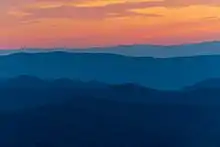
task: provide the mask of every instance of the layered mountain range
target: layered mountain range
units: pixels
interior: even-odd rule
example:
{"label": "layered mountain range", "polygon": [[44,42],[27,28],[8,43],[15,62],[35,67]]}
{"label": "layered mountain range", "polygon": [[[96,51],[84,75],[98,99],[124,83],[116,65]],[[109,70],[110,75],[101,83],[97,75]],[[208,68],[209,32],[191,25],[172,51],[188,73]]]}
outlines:
{"label": "layered mountain range", "polygon": [[66,78],[74,80],[103,82],[109,84],[114,84],[133,83],[147,87],[157,89],[171,90],[176,89],[180,89],[184,87],[189,86],[201,81],[214,78],[220,78],[220,70],[218,66],[220,62],[220,56],[216,55],[204,56],[182,57],[168,58],[137,57],[131,57],[119,55],[98,53],[95,54],[83,53],[53,52],[46,53],[16,53],[8,55],[4,55],[0,56],[0,78],[10,78],[23,75],[35,76],[44,79],[49,79]]}

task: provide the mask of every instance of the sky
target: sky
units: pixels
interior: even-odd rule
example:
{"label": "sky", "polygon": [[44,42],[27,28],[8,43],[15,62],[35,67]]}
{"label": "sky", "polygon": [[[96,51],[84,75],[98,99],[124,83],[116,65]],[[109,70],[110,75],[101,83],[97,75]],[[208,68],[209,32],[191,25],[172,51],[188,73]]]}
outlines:
{"label": "sky", "polygon": [[0,0],[0,49],[11,49],[25,47],[49,48],[54,47],[83,48],[98,46],[111,46],[120,45],[143,44],[153,44],[166,45],[181,44],[216,40],[220,40],[220,0]]}

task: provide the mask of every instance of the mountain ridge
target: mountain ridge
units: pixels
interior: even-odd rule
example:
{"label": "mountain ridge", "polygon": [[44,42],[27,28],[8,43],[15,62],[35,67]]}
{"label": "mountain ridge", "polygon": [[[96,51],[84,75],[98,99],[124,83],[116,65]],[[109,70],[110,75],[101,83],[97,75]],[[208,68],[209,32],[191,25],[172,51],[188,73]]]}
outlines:
{"label": "mountain ridge", "polygon": [[160,45],[140,44],[126,45],[122,45],[107,47],[98,47],[78,48],[67,48],[63,47],[55,48],[26,48],[16,49],[4,50],[0,50],[0,54],[5,55],[13,53],[24,52],[36,53],[41,52],[46,52],[61,51],[79,53],[108,53],[134,57],[150,57],[161,58],[182,57],[190,56],[207,55],[216,55],[214,54],[220,55],[220,41],[206,41],[208,42],[203,42],[187,44],[173,45]]}
{"label": "mountain ridge", "polygon": [[220,63],[220,55],[212,55],[189,57],[162,58],[144,57],[133,57],[118,55],[97,53],[99,54],[81,53],[53,52],[47,53],[18,53],[0,56],[0,66],[1,70],[0,74],[0,78],[10,78],[22,75],[28,75],[38,77],[44,79],[53,79],[60,78],[77,79],[83,81],[96,81],[111,84],[133,83],[155,89],[179,89],[207,79],[216,78],[220,78],[220,70],[218,67],[218,63]]}
{"label": "mountain ridge", "polygon": [[[16,110],[49,104],[57,104],[69,101],[76,99],[80,99],[83,101],[84,98],[93,99],[121,102],[125,102],[131,104],[176,104],[199,105],[209,104],[212,105],[220,105],[220,99],[219,101],[220,91],[220,86],[215,88],[208,88],[196,87],[196,84],[192,86],[195,89],[186,89],[174,91],[166,91],[149,88],[133,83],[128,83],[112,85],[107,84],[103,83],[75,81],[70,79],[64,79],[44,80],[37,77],[24,75],[10,79],[0,80],[0,110],[9,110],[11,111]],[[207,95],[209,96],[207,99]]]}

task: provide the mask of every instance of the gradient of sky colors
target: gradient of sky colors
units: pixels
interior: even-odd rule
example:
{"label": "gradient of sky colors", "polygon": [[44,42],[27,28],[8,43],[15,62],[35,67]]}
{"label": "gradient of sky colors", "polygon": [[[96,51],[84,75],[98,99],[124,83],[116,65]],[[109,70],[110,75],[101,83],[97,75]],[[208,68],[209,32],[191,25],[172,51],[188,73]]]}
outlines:
{"label": "gradient of sky colors", "polygon": [[172,44],[187,43],[216,40],[220,40],[220,0],[1,0],[0,5],[0,48],[38,47],[80,47],[103,46],[109,46],[123,44]]}

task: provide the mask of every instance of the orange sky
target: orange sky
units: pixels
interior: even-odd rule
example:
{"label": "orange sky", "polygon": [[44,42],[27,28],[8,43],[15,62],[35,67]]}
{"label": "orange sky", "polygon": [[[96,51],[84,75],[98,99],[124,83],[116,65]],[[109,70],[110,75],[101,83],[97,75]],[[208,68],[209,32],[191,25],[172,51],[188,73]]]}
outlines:
{"label": "orange sky", "polygon": [[0,5],[0,20],[1,24],[0,33],[0,48],[40,47],[80,47],[103,46],[109,46],[123,44],[174,44],[189,43],[205,41],[220,40],[220,0],[1,0]]}

